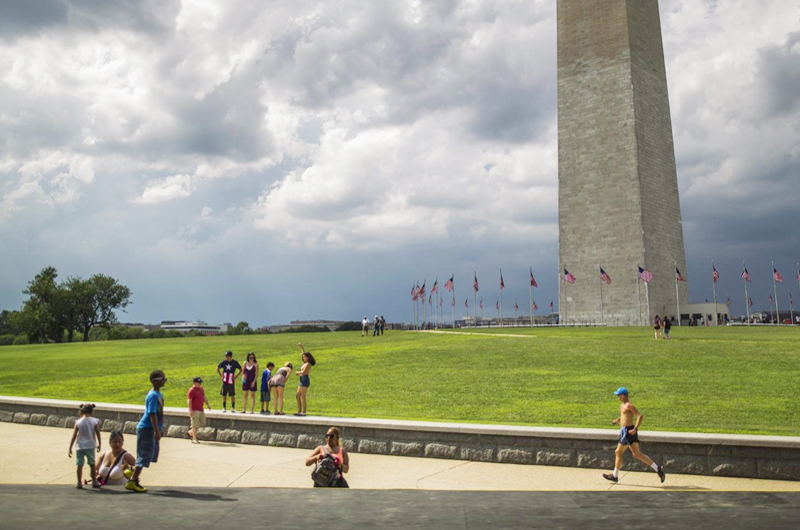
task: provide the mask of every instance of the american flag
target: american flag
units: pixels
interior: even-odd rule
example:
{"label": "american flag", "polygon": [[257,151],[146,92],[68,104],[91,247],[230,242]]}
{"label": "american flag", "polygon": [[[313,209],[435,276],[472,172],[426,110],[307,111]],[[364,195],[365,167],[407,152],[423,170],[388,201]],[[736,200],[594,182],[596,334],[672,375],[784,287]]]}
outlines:
{"label": "american flag", "polygon": [[564,278],[565,282],[572,284],[574,284],[576,280],[576,278],[570,273],[565,269],[564,270]]}
{"label": "american flag", "polygon": [[499,298],[496,303],[496,308],[499,312],[500,305],[499,307]]}
{"label": "american flag", "polygon": [[477,292],[479,291],[479,286],[477,278],[476,273],[474,273],[474,284],[473,282],[474,291]]}
{"label": "american flag", "polygon": [[793,306],[793,300],[791,292],[789,292],[789,296],[790,306],[794,307]]}
{"label": "american flag", "polygon": [[748,300],[748,304],[749,306],[753,306],[753,302],[752,298],[749,297]]}
{"label": "american flag", "polygon": [[550,310],[552,311],[554,308],[554,303],[552,300],[549,305]]}
{"label": "american flag", "polygon": [[469,298],[465,299],[465,308],[469,309],[468,308],[468,299]]}
{"label": "american flag", "polygon": [[714,266],[712,264],[712,273],[713,283],[717,283],[720,277],[719,273],[718,272]]}
{"label": "american flag", "polygon": [[535,301],[533,301],[533,310],[536,311],[538,310],[538,307]]}
{"label": "american flag", "polygon": [[[538,288],[538,285],[532,273],[532,266],[530,269],[530,284],[533,288],[534,287]],[[799,279],[800,281],[800,271],[798,274]]]}
{"label": "american flag", "polygon": [[741,276],[741,278],[748,282],[752,282],[751,278],[748,271],[745,267],[743,272]]}
{"label": "american flag", "polygon": [[426,286],[426,281],[425,279],[422,286],[419,290],[419,292],[420,296],[424,296],[425,292],[426,294],[425,284]]}
{"label": "american flag", "polygon": [[435,282],[431,290],[432,295],[433,294],[438,293],[438,275],[437,278],[436,277]]}
{"label": "american flag", "polygon": [[518,311],[519,309],[519,307],[515,299],[515,311]]}
{"label": "american flag", "polygon": [[454,278],[454,274],[445,284],[444,286],[445,288],[448,292],[452,291],[452,290],[454,286],[453,282]]}
{"label": "american flag", "polygon": [[638,267],[639,273],[639,278],[646,283],[648,283],[654,278],[653,274],[649,271],[640,266]]}
{"label": "american flag", "polygon": [[774,272],[774,280],[777,282],[782,282],[783,280],[783,278],[781,274],[774,268],[773,270]]}
{"label": "american flag", "polygon": [[412,285],[411,291],[410,293],[413,301],[416,301],[417,299],[417,292],[416,288]]}
{"label": "american flag", "polygon": [[686,281],[677,267],[676,268],[676,280],[680,282],[684,282]]}
{"label": "american flag", "polygon": [[503,281],[502,270],[500,273],[500,290],[502,290],[505,288],[504,279]]}
{"label": "american flag", "polygon": [[600,277],[602,281],[609,285],[613,282],[612,281],[610,277],[607,273],[601,266],[600,269]]}
{"label": "american flag", "polygon": [[726,305],[729,307],[731,306],[732,302],[729,296],[727,299]]}

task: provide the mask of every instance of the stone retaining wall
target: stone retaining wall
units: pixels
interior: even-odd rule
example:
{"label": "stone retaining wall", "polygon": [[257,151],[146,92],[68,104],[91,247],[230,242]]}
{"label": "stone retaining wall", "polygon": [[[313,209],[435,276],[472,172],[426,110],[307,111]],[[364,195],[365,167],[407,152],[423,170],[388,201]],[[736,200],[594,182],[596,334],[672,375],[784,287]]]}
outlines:
{"label": "stone retaining wall", "polygon": [[[198,432],[200,440],[312,449],[321,443],[327,427],[336,426],[342,430],[344,447],[351,452],[492,462],[612,469],[618,431],[611,429],[564,429],[318,417],[266,416],[213,412],[207,413],[209,425]],[[800,480],[800,437],[746,436],[641,431],[642,449],[670,473],[791,480]],[[0,396],[0,421],[57,427],[71,428],[77,416],[78,402]],[[98,404],[94,416],[101,420],[102,431],[120,430],[133,435],[144,407],[118,404]],[[190,427],[185,408],[166,408],[165,413],[166,436],[183,438]],[[625,469],[645,472],[649,469],[627,454]]]}

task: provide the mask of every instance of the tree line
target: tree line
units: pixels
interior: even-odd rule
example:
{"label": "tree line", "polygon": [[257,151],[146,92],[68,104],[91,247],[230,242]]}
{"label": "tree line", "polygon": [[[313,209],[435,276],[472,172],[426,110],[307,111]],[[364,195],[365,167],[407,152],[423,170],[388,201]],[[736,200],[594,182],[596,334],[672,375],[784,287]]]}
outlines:
{"label": "tree line", "polygon": [[0,344],[23,343],[72,342],[77,333],[85,341],[89,341],[93,330],[100,329],[108,331],[118,323],[115,311],[130,306],[132,293],[129,288],[121,284],[114,278],[101,274],[96,274],[85,280],[79,277],[68,277],[65,281],[57,282],[58,274],[54,267],[46,267],[30,281],[23,293],[29,296],[18,311],[3,310],[0,314]]}

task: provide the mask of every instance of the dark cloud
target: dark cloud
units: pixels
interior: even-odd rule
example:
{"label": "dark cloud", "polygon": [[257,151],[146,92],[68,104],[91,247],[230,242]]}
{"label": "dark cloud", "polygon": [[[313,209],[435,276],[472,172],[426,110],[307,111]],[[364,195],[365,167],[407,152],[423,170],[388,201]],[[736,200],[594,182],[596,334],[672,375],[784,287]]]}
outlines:
{"label": "dark cloud", "polygon": [[757,83],[765,93],[762,100],[771,116],[785,116],[800,111],[800,58],[800,31],[789,34],[782,46],[770,46],[760,49],[757,66]]}
{"label": "dark cloud", "polygon": [[23,35],[36,34],[48,27],[66,23],[68,19],[68,5],[62,0],[39,0],[35,1],[21,0],[0,0],[0,39],[11,40]]}

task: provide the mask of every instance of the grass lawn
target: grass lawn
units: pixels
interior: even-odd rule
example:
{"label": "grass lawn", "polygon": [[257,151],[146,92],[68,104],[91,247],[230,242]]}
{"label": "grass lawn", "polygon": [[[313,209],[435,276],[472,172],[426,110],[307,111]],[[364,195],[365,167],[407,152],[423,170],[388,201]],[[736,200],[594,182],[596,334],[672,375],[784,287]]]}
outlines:
{"label": "grass lawn", "polygon": [[[247,351],[255,351],[262,367],[270,360],[279,366],[290,360],[299,370],[300,356],[296,343],[301,340],[319,361],[311,373],[309,414],[321,415],[531,425],[610,428],[618,407],[612,392],[623,384],[630,389],[632,399],[645,416],[644,429],[653,430],[800,435],[800,328],[701,328],[673,327],[673,339],[655,341],[647,328],[572,329],[508,329],[479,331],[482,335],[388,332],[382,337],[361,338],[360,332],[314,333],[101,342],[0,347],[0,394],[8,395],[141,404],[148,389],[148,373],[157,367],[165,370],[169,379],[165,392],[167,406],[185,406],[186,393],[194,376],[201,375],[213,407],[220,408],[216,367],[228,348],[242,364]],[[286,411],[293,412],[297,378],[292,375],[287,384]],[[491,336],[499,333],[516,333],[525,337]],[[241,406],[241,391],[237,389],[237,405]]]}

